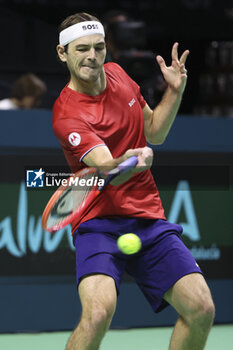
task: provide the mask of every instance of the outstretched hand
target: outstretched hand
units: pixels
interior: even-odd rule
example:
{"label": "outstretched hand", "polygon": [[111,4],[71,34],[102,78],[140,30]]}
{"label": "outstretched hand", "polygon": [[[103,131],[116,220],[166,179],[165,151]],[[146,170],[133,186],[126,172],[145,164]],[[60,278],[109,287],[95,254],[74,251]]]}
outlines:
{"label": "outstretched hand", "polygon": [[172,57],[172,61],[171,66],[166,66],[166,64],[164,60],[159,54],[156,58],[159,65],[162,73],[166,82],[167,82],[168,86],[176,92],[179,93],[183,93],[184,90],[186,85],[187,77],[187,71],[185,67],[185,63],[188,55],[189,54],[189,50],[185,50],[181,56],[179,60],[178,56],[178,44],[177,42],[173,44],[171,56]]}

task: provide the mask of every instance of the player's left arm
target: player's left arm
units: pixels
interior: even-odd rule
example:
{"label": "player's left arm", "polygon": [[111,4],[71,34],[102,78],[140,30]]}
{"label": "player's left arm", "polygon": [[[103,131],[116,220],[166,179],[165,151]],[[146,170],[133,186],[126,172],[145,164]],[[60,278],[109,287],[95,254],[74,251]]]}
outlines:
{"label": "player's left arm", "polygon": [[152,144],[160,144],[164,142],[167,136],[175,118],[181,103],[183,92],[184,92],[187,80],[187,71],[185,67],[185,64],[189,51],[187,50],[184,51],[180,58],[178,58],[178,43],[175,43],[172,48],[172,61],[171,66],[167,66],[164,60],[161,56],[157,56],[156,58],[161,70],[165,80],[168,86],[162,99],[158,106],[153,110],[146,104],[143,110],[145,125],[145,135],[148,142]]}

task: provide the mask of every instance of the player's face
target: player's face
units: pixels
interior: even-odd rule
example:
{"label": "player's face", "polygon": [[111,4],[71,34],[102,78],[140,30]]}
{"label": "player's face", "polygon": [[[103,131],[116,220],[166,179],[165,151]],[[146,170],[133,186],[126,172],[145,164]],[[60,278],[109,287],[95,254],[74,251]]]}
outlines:
{"label": "player's face", "polygon": [[70,71],[71,75],[79,80],[79,79],[83,80],[87,82],[92,82],[96,81],[99,77],[102,70],[105,59],[106,53],[106,49],[104,37],[100,34],[96,34],[88,36],[82,37],[75,40],[69,44],[67,53],[66,58],[67,65]]}

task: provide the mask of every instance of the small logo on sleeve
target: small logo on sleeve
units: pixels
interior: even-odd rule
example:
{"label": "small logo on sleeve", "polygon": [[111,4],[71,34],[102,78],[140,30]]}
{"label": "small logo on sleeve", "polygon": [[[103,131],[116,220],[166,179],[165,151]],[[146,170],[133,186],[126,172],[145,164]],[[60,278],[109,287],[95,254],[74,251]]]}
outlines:
{"label": "small logo on sleeve", "polygon": [[128,103],[131,108],[135,102],[136,102],[134,98]]}
{"label": "small logo on sleeve", "polygon": [[69,141],[72,146],[77,146],[79,145],[81,141],[81,137],[78,133],[74,132],[68,135],[70,136],[68,137]]}

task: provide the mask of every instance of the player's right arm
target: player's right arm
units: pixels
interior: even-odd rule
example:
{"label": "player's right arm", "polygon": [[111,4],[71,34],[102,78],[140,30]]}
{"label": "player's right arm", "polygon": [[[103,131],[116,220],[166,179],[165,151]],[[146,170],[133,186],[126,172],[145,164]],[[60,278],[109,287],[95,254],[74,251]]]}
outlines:
{"label": "player's right arm", "polygon": [[103,172],[108,171],[116,167],[121,163],[127,159],[132,156],[138,156],[138,163],[136,167],[126,173],[121,175],[111,182],[112,185],[118,185],[122,183],[127,181],[131,176],[137,172],[140,172],[150,168],[152,164],[153,160],[153,152],[151,148],[147,147],[132,149],[127,150],[123,155],[118,158],[113,158],[112,154],[107,146],[99,146],[91,150],[82,160],[87,166],[94,167]]}
{"label": "player's right arm", "polygon": [[58,122],[53,123],[54,134],[57,136],[64,150],[68,155],[72,153],[72,164],[83,163],[90,167],[95,167],[100,171],[107,172],[117,167],[121,163],[132,156],[138,156],[138,163],[136,167],[128,172],[117,177],[111,184],[117,185],[126,181],[135,173],[148,169],[151,167],[153,160],[153,152],[151,148],[145,147],[133,149],[129,149],[118,158],[114,158],[104,141],[95,133],[93,131],[89,124],[81,117],[77,121],[77,118],[66,118],[65,121],[62,117]]}

